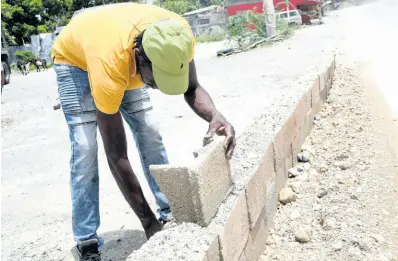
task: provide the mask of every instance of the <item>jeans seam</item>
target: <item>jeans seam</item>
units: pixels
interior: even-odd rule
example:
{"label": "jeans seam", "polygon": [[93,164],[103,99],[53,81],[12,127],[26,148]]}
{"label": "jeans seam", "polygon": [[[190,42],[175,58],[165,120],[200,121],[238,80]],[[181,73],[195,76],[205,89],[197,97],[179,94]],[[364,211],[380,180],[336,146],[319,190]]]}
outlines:
{"label": "jeans seam", "polygon": [[92,120],[94,121],[82,122],[84,123],[78,123],[70,124],[68,123],[69,126],[78,126],[87,124],[96,122],[96,120]]}
{"label": "jeans seam", "polygon": [[68,66],[67,66],[72,75],[73,80],[74,84],[74,85],[76,89],[77,98],[79,102],[80,112],[83,112],[82,103],[81,99],[80,98],[79,88],[78,88],[77,84],[78,82],[75,74],[73,70],[71,69],[74,67]]}
{"label": "jeans seam", "polygon": [[[78,111],[69,111],[65,112],[63,109],[64,113],[76,115],[77,114],[79,114],[83,112],[83,108],[81,104],[81,99],[80,101],[79,95],[77,83],[77,79],[75,74],[72,69],[74,68],[72,66],[64,65],[60,65],[64,68],[59,69],[62,70],[68,70],[68,71],[71,76],[73,83],[74,89],[78,103]],[[58,86],[58,94],[62,107],[62,103],[61,94],[59,91],[59,83]]]}
{"label": "jeans seam", "polygon": [[[72,136],[73,141],[71,142],[72,144],[72,149],[71,147],[72,153],[72,164],[70,165],[74,166],[75,164],[75,131],[72,132],[73,138]],[[71,126],[73,126],[72,124]]]}

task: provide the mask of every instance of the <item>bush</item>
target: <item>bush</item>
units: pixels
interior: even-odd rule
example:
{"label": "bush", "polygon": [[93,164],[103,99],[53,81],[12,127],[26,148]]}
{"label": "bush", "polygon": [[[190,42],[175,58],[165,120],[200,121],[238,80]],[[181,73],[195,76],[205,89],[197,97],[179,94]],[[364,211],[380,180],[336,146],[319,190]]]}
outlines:
{"label": "bush", "polygon": [[26,63],[32,60],[34,60],[38,58],[39,57],[32,52],[32,51],[27,50],[25,51],[17,51],[15,54],[15,55],[19,62]]}
{"label": "bush", "polygon": [[282,20],[277,20],[276,23],[277,32],[282,34],[283,37],[288,37],[294,34],[294,30],[293,28],[289,26],[287,22]]}
{"label": "bush", "polygon": [[[234,16],[229,17],[228,29],[229,33],[232,38],[246,37],[249,35],[253,35],[260,37],[260,38],[267,37],[265,21],[265,17],[264,13],[256,13],[252,11],[248,11],[240,13]],[[277,20],[276,22],[277,32],[279,33],[284,32],[281,34],[285,37],[291,36],[294,32],[294,29],[290,27],[286,21],[282,20]]]}
{"label": "bush", "polygon": [[265,17],[263,13],[256,13],[253,11],[247,11],[245,12],[239,13],[235,16],[229,17],[228,25],[228,29],[229,33],[232,38],[245,36],[249,34],[255,34],[261,37],[266,37]]}

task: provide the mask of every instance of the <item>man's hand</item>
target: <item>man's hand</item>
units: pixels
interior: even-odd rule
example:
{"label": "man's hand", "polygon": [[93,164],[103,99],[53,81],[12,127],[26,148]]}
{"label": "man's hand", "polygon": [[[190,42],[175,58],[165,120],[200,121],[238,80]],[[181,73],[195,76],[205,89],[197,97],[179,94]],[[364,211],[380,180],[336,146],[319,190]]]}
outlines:
{"label": "man's hand", "polygon": [[229,123],[221,113],[217,111],[211,98],[204,88],[200,85],[197,79],[196,69],[194,61],[191,61],[189,69],[189,87],[187,91],[184,96],[186,101],[193,110],[198,115],[209,123],[209,128],[207,133],[204,139],[204,143],[208,142],[215,134],[222,135],[226,136],[224,146],[227,158],[231,159],[235,146],[236,146],[235,133],[233,126]]}
{"label": "man's hand", "polygon": [[207,144],[210,139],[211,141],[214,135],[214,134],[226,136],[224,143],[224,149],[226,153],[227,159],[231,159],[232,156],[236,145],[235,132],[234,128],[222,115],[218,113],[218,114],[214,115],[212,119],[209,124],[209,128],[205,137],[204,138],[204,144]]}

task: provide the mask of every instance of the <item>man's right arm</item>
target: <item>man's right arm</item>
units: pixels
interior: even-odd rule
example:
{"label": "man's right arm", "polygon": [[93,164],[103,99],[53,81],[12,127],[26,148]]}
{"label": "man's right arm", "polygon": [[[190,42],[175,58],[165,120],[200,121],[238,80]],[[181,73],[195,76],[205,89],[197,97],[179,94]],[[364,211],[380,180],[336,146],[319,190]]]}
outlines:
{"label": "man's right arm", "polygon": [[119,182],[124,175],[133,174],[127,155],[127,146],[124,128],[122,118],[119,111],[119,108],[122,101],[125,89],[125,79],[119,76],[108,63],[95,56],[88,56],[88,72],[92,93],[97,109],[97,122],[103,141],[106,154],[110,168],[120,186]]}
{"label": "man's right arm", "polygon": [[115,70],[109,63],[95,56],[90,56],[88,60],[88,72],[92,93],[97,109],[97,123],[103,142],[106,155],[110,169],[123,195],[138,217],[147,233],[147,236],[151,234],[148,229],[152,224],[156,224],[157,220],[150,208],[143,194],[142,189],[136,176],[130,164],[127,153],[127,142],[122,118],[119,109],[124,96],[126,81],[124,76],[129,74],[124,71],[120,72]]}
{"label": "man's right arm", "polygon": [[[97,111],[97,121],[100,133],[102,137],[103,142],[105,151],[109,166],[117,182],[120,187],[120,182],[124,181],[126,177],[131,177],[135,176],[129,161],[127,154],[127,144],[124,127],[122,119],[120,112],[113,114],[106,114],[98,110]],[[128,186],[121,186],[121,189],[127,189],[127,191],[123,191],[122,190],[123,194],[136,191],[136,187],[130,182],[126,184]]]}
{"label": "man's right arm", "polygon": [[118,185],[126,200],[133,209],[140,220],[147,233],[148,239],[153,233],[153,231],[147,230],[150,226],[154,226],[157,221],[155,216],[147,203],[138,180],[130,164],[127,154],[127,142],[122,118],[120,112],[113,114],[106,114],[98,110],[97,111],[97,122],[102,138],[109,166],[114,177]]}

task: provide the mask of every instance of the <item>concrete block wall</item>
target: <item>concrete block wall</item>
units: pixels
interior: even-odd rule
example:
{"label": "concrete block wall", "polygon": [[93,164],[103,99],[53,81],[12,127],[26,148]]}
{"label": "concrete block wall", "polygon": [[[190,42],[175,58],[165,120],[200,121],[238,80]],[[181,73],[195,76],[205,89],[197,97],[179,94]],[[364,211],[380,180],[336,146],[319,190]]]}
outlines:
{"label": "concrete block wall", "polygon": [[[174,216],[178,219],[187,219],[201,226],[195,226],[195,233],[207,240],[201,240],[200,248],[191,243],[179,251],[185,252],[185,257],[175,252],[175,258],[165,260],[237,261],[257,261],[264,250],[269,229],[273,226],[273,218],[276,213],[278,196],[287,179],[287,170],[296,163],[296,156],[309,133],[313,125],[313,119],[325,101],[331,87],[335,68],[334,57],[332,61],[315,79],[296,104],[294,110],[274,135],[274,139],[267,144],[258,165],[246,174],[244,187],[231,186],[229,165],[225,160],[220,141],[215,144],[201,156],[199,155],[195,168],[191,166],[183,167],[184,171],[170,167],[170,171],[156,173],[160,169],[165,167],[154,167],[152,170],[161,188],[169,198]],[[133,253],[134,259],[128,260],[153,260],[150,246],[157,242],[163,242],[162,248],[169,249],[175,249],[173,241],[167,234],[167,230],[157,234],[152,238],[139,250]],[[196,200],[200,201],[205,206],[209,200],[209,206],[200,208],[202,212],[198,211]],[[206,190],[206,182],[214,182],[218,185]],[[190,183],[184,191],[176,191],[181,185]],[[213,189],[220,186],[222,193],[214,193]],[[186,212],[192,211],[192,213],[183,213],[178,209],[184,207]],[[172,228],[177,231],[184,223]],[[202,197],[194,193],[209,193]],[[221,183],[218,179],[224,180],[227,185]],[[181,228],[182,238],[185,230]],[[214,164],[214,166],[204,166],[207,164]],[[212,199],[212,195],[218,198],[216,200]],[[188,203],[185,198],[189,198]]]}

